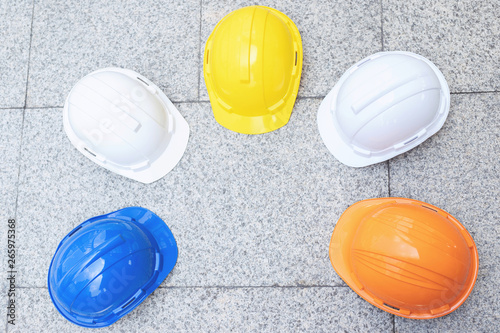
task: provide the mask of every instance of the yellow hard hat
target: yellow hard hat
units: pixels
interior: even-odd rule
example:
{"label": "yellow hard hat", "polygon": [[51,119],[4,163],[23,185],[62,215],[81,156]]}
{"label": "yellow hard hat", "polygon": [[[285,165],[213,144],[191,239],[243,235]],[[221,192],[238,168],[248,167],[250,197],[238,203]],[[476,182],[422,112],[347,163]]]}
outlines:
{"label": "yellow hard hat", "polygon": [[273,131],[285,125],[289,120],[298,91],[302,67],[302,44],[299,32],[294,23],[284,14],[275,9],[262,6],[250,6],[233,11],[219,22],[207,40],[204,56],[204,76],[215,119],[219,124],[233,131],[248,134],[258,134]]}

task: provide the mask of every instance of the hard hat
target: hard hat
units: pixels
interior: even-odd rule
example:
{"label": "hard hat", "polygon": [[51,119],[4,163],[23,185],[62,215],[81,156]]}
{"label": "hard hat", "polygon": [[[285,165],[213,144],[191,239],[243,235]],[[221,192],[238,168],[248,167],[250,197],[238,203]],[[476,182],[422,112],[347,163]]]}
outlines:
{"label": "hard hat", "polygon": [[104,215],[89,219],[72,230],[60,243],[51,262],[48,274],[48,287],[51,299],[58,311],[69,321],[79,326],[95,328],[109,326],[135,308],[162,283],[177,262],[178,250],[174,237],[165,223],[151,211],[140,207],[129,207]]}
{"label": "hard hat", "polygon": [[448,114],[450,102],[450,92],[444,76],[434,64],[422,56],[408,52],[381,52],[368,57],[358,62],[346,72],[320,105],[317,118],[320,135],[330,152],[341,162],[349,166],[361,167],[381,162],[414,148],[438,131],[444,123]]}
{"label": "hard hat", "polygon": [[289,120],[298,91],[302,68],[302,44],[299,32],[294,23],[284,14],[275,9],[262,6],[249,6],[234,11],[223,18],[217,25],[207,40],[204,56],[204,77],[215,119],[221,125],[236,132],[248,134],[258,134],[273,131],[285,125]]}
{"label": "hard hat", "polygon": [[330,243],[329,252],[331,263],[338,274],[354,291],[371,304],[385,311],[403,317],[415,319],[429,319],[446,315],[457,309],[466,299],[472,291],[478,272],[478,255],[474,241],[465,228],[453,217],[446,212],[434,206],[420,201],[401,198],[380,198],[360,201],[351,206],[342,214],[335,227]]}
{"label": "hard hat", "polygon": [[165,176],[180,160],[186,148],[189,135],[189,128],[187,123],[164,93],[153,83],[134,71],[117,68],[106,68],[94,72],[86,76],[77,83],[68,96],[63,111],[63,120],[65,132],[74,146],[90,160],[111,171],[143,183],[151,183]]}

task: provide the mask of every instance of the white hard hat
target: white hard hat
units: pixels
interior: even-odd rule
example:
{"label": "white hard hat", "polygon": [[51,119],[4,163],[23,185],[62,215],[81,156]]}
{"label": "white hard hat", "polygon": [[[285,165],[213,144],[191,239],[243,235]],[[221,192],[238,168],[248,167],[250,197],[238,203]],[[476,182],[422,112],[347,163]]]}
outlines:
{"label": "white hard hat", "polygon": [[447,117],[450,103],[450,95],[447,83],[443,75],[435,65],[427,59],[413,52],[379,52],[358,62],[346,72],[320,105],[317,117],[320,134],[329,151],[341,162],[352,167],[361,167],[381,162],[407,151],[418,145],[434,134],[441,128]]}
{"label": "white hard hat", "polygon": [[143,183],[151,183],[161,178],[171,171],[180,160],[186,148],[189,135],[189,126],[173,104],[157,86],[141,75],[131,70],[116,68],[105,68],[91,73],[83,78],[76,84],[67,97],[63,112],[64,129],[72,144],[88,158],[108,170]]}

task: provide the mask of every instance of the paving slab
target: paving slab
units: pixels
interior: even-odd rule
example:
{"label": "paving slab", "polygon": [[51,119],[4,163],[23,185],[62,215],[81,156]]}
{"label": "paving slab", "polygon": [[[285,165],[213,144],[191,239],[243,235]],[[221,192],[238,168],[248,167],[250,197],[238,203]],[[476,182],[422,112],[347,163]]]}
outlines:
{"label": "paving slab", "polygon": [[[148,297],[139,307],[111,326],[98,330],[102,332],[197,332],[297,332],[301,331],[328,332],[334,331],[367,332],[386,332],[392,330],[392,320],[390,315],[380,310],[375,310],[348,288],[338,287],[308,288],[272,288],[161,288]],[[16,332],[25,332],[29,331],[46,332],[68,331],[75,332],[88,332],[92,330],[78,327],[70,323],[60,315],[51,303],[47,290],[43,288],[26,288],[21,291],[19,299],[20,308]]]}
{"label": "paving slab", "polygon": [[413,0],[407,1],[383,0],[383,22],[384,50],[394,50],[411,51],[425,56],[438,66],[446,78],[452,92],[500,91],[500,46],[498,42],[500,38],[500,2],[473,0],[456,2],[443,0]]}
{"label": "paving slab", "polygon": [[342,212],[354,202],[368,198],[386,196],[388,187],[386,163],[360,169],[346,167],[335,160],[324,145],[316,128],[316,112],[321,99],[306,99],[298,102],[289,124],[279,130],[263,135],[243,135],[225,129],[214,120],[209,103],[180,103],[179,108],[191,127],[191,134],[185,155],[173,171],[157,182],[147,185],[116,175],[94,164],[75,149],[63,133],[61,109],[39,109],[26,111],[20,182],[19,213],[22,253],[20,266],[32,269],[31,274],[20,277],[22,286],[41,287],[46,286],[46,273],[57,244],[71,229],[88,218],[133,205],[149,208],[166,221],[177,240],[180,252],[177,266],[163,285],[183,286],[344,285],[331,266],[328,256],[328,244],[336,222]]}
{"label": "paving slab", "polygon": [[19,107],[23,107],[25,103],[27,72],[28,68],[33,0],[5,0],[0,2],[0,31],[2,32],[0,37],[0,108]]}
{"label": "paving slab", "polygon": [[500,246],[498,241],[500,234],[498,203],[500,198],[499,158],[500,154],[500,130],[498,126],[500,119],[500,93],[492,94],[474,94],[452,95],[450,114],[442,129],[438,133],[416,148],[390,161],[390,181],[391,195],[413,198],[433,204],[445,210],[456,218],[468,229],[475,241],[479,255],[479,270],[477,282],[472,293],[464,304],[455,312],[445,317],[423,322],[396,318],[397,332],[415,332],[432,330],[445,331],[495,331],[500,317],[496,310],[500,305],[500,267]]}
{"label": "paving slab", "polygon": [[[347,69],[356,62],[371,54],[381,50],[381,7],[379,1],[323,1],[319,0],[309,1],[234,1],[226,0],[222,1],[211,0],[202,2],[201,51],[203,55],[205,44],[210,34],[220,20],[232,11],[245,6],[254,5],[262,5],[272,7],[286,14],[297,26],[301,35],[303,46],[303,68],[301,82],[298,93],[298,97],[325,96]],[[209,100],[203,76],[202,64],[200,64],[200,100]]]}
{"label": "paving slab", "polygon": [[173,101],[192,100],[197,98],[199,25],[200,17],[199,1],[188,1],[180,0],[165,2],[149,0],[91,2],[46,0],[36,0],[34,12],[33,34],[27,105],[31,107],[53,106],[62,106],[67,95],[74,84],[82,77],[95,70],[106,67],[121,67],[135,70],[157,84]]}

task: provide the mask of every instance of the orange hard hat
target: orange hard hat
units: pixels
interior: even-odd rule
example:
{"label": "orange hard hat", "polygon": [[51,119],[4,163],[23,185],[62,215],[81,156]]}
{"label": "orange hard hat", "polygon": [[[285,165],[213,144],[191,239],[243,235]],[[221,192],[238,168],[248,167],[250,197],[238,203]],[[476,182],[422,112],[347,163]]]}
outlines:
{"label": "orange hard hat", "polygon": [[373,305],[390,313],[403,317],[415,319],[429,319],[446,315],[457,309],[466,299],[472,291],[478,272],[478,256],[476,246],[470,234],[456,219],[446,212],[432,205],[416,200],[400,198],[379,198],[360,201],[349,207],[341,216],[334,230],[329,247],[330,260],[337,273],[356,293]]}

